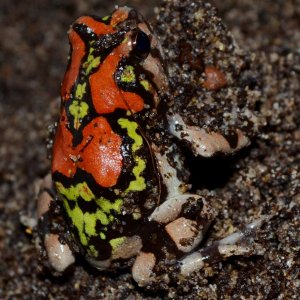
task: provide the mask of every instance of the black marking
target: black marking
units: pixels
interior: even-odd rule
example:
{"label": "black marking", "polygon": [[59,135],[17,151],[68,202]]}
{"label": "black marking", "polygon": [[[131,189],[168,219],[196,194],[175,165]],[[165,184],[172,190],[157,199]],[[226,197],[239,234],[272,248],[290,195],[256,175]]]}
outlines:
{"label": "black marking", "polygon": [[98,198],[103,197],[109,200],[114,201],[116,198],[116,196],[112,189],[102,187],[99,185],[97,183],[94,179],[92,175],[85,171],[79,168],[77,168],[75,175],[72,177],[68,177],[56,171],[52,176],[54,182],[58,182],[62,183],[65,188],[69,188],[83,182],[86,182],[88,186],[96,197]]}
{"label": "black marking", "polygon": [[165,225],[159,223],[155,221],[151,221],[151,223],[148,219],[145,223],[140,225],[139,234],[143,242],[143,246],[142,251],[148,253],[155,253],[156,260],[160,260],[165,258],[167,253],[172,254],[176,257],[173,258],[180,258],[184,253],[177,248],[176,244],[166,231],[164,227]]}
{"label": "black marking", "polygon": [[101,260],[105,260],[111,258],[112,248],[108,241],[106,240],[101,239],[99,236],[92,236],[89,241],[88,247],[89,246],[94,246],[97,251],[98,251],[98,255],[97,259]]}
{"label": "black marking", "polygon": [[91,29],[91,28],[84,24],[81,24],[75,23],[72,25],[72,29],[81,37],[83,41],[94,41],[97,37],[97,36]]}
{"label": "black marking", "polygon": [[95,230],[97,233],[104,232],[102,233],[106,233],[107,228],[106,224],[104,227],[99,219],[96,220]]}
{"label": "black marking", "polygon": [[38,233],[41,238],[44,238],[45,235],[51,233],[50,227],[51,219],[51,213],[48,211],[42,215],[38,220]]}
{"label": "black marking", "polygon": [[224,137],[228,142],[231,148],[234,149],[238,146],[238,135],[236,131],[235,130],[231,130],[228,134],[223,134]]}
{"label": "black marking", "polygon": [[124,40],[125,36],[126,30],[122,30],[124,31],[119,31],[115,33],[100,35],[98,36],[93,45],[94,48],[100,53],[101,53],[101,60],[104,60],[103,56],[104,57],[105,57],[117,46]]}
{"label": "black marking", "polygon": [[[96,203],[95,201],[87,201],[83,199],[83,198],[79,196],[77,199],[77,203],[79,207],[82,211],[84,213],[88,212],[88,213],[92,214],[96,213],[97,209],[99,208]],[[76,202],[74,201],[68,201],[68,203],[72,202]]]}
{"label": "black marking", "polygon": [[52,186],[52,188],[44,187],[43,189],[39,191],[39,195],[40,195],[44,192],[48,193],[51,198],[54,199],[56,195],[55,190],[54,190]]}
{"label": "black marking", "polygon": [[219,248],[219,244],[220,243],[216,242],[210,246],[204,248],[200,250],[199,251],[203,258],[203,261],[209,264],[211,264],[222,261],[226,257],[222,255],[219,251],[218,246]]}
{"label": "black marking", "polygon": [[[76,202],[74,201],[68,201],[69,206],[71,210],[74,210],[76,206]],[[67,200],[65,197],[65,202]]]}
{"label": "black marking", "polygon": [[[84,153],[85,150],[92,141],[94,138],[94,136],[93,135],[89,135],[86,140],[87,140],[87,141],[83,147],[79,152]],[[97,123],[96,124],[95,122],[94,127],[97,127]]]}
{"label": "black marking", "polygon": [[[154,108],[155,106],[154,94],[150,91],[146,91],[144,87],[141,84],[139,79],[144,78],[149,81],[150,85],[157,91],[158,90],[153,80],[153,74],[145,70],[133,56],[129,57],[124,57],[120,62],[117,67],[114,75],[115,81],[117,85],[120,89],[125,91],[134,93],[139,95],[144,100],[145,104],[149,105],[149,109]],[[133,66],[136,80],[133,82],[122,82],[121,79],[122,72],[124,71],[127,66]],[[140,115],[145,113],[146,108],[144,108]]]}
{"label": "black marking", "polygon": [[181,211],[178,217],[178,218],[183,217],[187,219],[192,220],[196,222],[195,230],[198,230],[197,234],[201,231],[202,235],[205,235],[206,231],[207,231],[211,224],[211,223],[215,217],[215,215],[213,211],[209,211],[206,207],[205,212],[204,214],[203,211],[204,206],[202,198],[197,199],[194,197],[190,197],[182,206]]}
{"label": "black marking", "polygon": [[101,17],[94,15],[87,15],[96,21],[102,23],[106,25],[110,25],[111,20],[112,16],[113,15],[105,16],[108,17],[108,18],[104,20],[103,17]]}
{"label": "black marking", "polygon": [[[64,101],[63,106],[66,112],[67,120],[70,122],[67,122],[68,129],[71,133],[73,138],[72,143],[73,147],[75,147],[81,143],[83,139],[83,130],[97,115],[96,111],[91,100],[91,94],[89,80],[85,77],[81,76],[76,81],[71,90],[70,98],[68,101]],[[77,130],[74,126],[75,117],[70,113],[70,106],[74,103],[76,90],[78,84],[85,84],[86,82],[86,87],[85,92],[81,100],[78,100],[78,102],[85,102],[88,106],[88,113],[85,117],[80,120],[80,125]]]}

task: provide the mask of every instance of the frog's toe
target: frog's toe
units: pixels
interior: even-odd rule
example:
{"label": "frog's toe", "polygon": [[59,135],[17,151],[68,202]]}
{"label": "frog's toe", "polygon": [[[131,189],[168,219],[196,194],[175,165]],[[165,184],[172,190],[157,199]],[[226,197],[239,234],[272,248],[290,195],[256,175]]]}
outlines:
{"label": "frog's toe", "polygon": [[152,281],[152,277],[154,276],[153,269],[155,265],[156,261],[155,254],[151,253],[140,252],[138,256],[136,258],[132,268],[132,273],[133,279],[137,282],[139,286],[142,286]]}
{"label": "frog's toe", "polygon": [[47,264],[50,268],[56,272],[62,273],[75,262],[75,258],[70,248],[66,243],[64,245],[59,239],[59,234],[52,232],[52,222],[50,210],[51,205],[54,200],[52,182],[51,175],[49,174],[42,180],[37,201],[37,212],[39,237],[42,242],[43,247],[46,252],[48,260]]}
{"label": "frog's toe", "polygon": [[263,255],[265,251],[263,247],[259,244],[255,243],[235,244],[222,244],[222,240],[207,247],[194,252],[188,255],[180,261],[180,274],[184,276],[189,276],[193,272],[197,271],[203,268],[207,264],[211,264],[225,260],[232,256],[242,256]]}
{"label": "frog's toe", "polygon": [[46,234],[44,238],[44,246],[46,250],[48,258],[48,264],[49,262],[51,268],[55,270],[57,272],[61,273],[63,272],[68,268],[75,262],[75,258],[70,248],[67,244],[62,244],[59,240],[59,235],[50,233],[51,234]]}
{"label": "frog's toe", "polygon": [[186,253],[192,251],[201,241],[203,237],[203,233],[202,230],[199,230],[199,227],[196,221],[192,220],[182,217],[181,217],[166,225],[165,228],[167,232],[176,245],[177,249],[181,251]]}
{"label": "frog's toe", "polygon": [[193,126],[187,125],[179,114],[176,114],[169,116],[169,129],[172,134],[179,139],[187,143],[195,155],[199,155],[205,157],[210,157],[219,152],[227,154],[233,153],[250,144],[250,140],[241,130],[237,129],[229,134],[231,135],[225,136],[218,132],[208,132],[204,129]]}
{"label": "frog's toe", "polygon": [[161,224],[166,224],[164,228],[169,236],[175,244],[178,250],[187,253],[194,249],[201,241],[212,220],[215,218],[216,213],[215,211],[204,198],[199,195],[193,194],[183,194],[176,197],[172,197],[168,199],[158,207],[153,212],[149,219],[151,221],[155,221]]}
{"label": "frog's toe", "polygon": [[260,218],[247,225],[244,230],[233,233],[227,237],[215,242],[209,246],[194,252],[186,256],[180,261],[179,266],[181,275],[187,276],[191,274],[192,272],[197,271],[203,268],[205,264],[212,264],[226,259],[232,256],[242,256],[263,255],[265,250],[262,245],[258,244],[254,241],[254,237],[260,227],[272,217],[272,215],[267,215]]}

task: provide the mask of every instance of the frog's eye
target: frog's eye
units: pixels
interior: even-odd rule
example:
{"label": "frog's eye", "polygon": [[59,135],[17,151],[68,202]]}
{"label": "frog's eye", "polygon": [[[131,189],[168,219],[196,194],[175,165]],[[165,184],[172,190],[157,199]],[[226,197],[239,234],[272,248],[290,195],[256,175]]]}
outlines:
{"label": "frog's eye", "polygon": [[151,47],[150,40],[147,34],[140,30],[136,30],[133,34],[133,48],[132,50],[135,56],[141,59],[145,59],[148,55],[150,53]]}

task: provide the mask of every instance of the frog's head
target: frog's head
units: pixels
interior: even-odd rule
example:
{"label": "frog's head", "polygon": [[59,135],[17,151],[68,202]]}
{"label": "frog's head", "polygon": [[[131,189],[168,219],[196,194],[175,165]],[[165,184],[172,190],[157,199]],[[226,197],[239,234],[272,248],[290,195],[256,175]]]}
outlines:
{"label": "frog's head", "polygon": [[[159,42],[149,25],[136,10],[126,7],[119,7],[111,15],[101,18],[93,16],[83,16],[76,20],[72,25],[68,33],[70,42],[70,52],[69,62],[61,90],[61,96],[63,101],[73,98],[78,81],[84,77],[90,82],[91,96],[98,113],[108,112],[97,107],[97,102],[103,101],[103,98],[99,97],[99,93],[107,95],[113,93],[118,89],[138,94],[145,100],[147,97],[147,93],[152,95],[151,99],[152,103],[147,103],[152,107],[156,107],[159,100],[158,94],[167,90],[167,81],[163,65],[163,56],[161,47]],[[135,112],[139,110],[129,104],[130,108]],[[102,68],[101,75],[98,71]]]}

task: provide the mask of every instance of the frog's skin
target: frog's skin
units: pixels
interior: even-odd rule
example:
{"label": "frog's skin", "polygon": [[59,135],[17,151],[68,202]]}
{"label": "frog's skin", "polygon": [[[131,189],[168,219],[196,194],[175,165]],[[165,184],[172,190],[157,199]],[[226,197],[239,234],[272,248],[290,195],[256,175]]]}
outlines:
{"label": "frog's skin", "polygon": [[[38,215],[42,239],[51,267],[58,272],[62,272],[74,262],[73,248],[77,247],[89,263],[99,269],[113,269],[132,265],[132,276],[141,286],[152,282],[156,279],[156,267],[159,262],[173,263],[179,273],[186,276],[192,272],[203,267],[205,261],[212,262],[232,255],[248,253],[252,250],[239,244],[244,240],[244,233],[237,233],[206,248],[194,251],[216,214],[202,196],[189,193],[188,175],[182,156],[171,135],[188,142],[196,155],[210,156],[217,152],[233,152],[249,143],[242,134],[238,135],[238,141],[233,149],[222,135],[217,133],[209,134],[198,128],[186,125],[180,115],[165,112],[168,105],[168,84],[160,45],[151,28],[135,10],[124,7],[117,9],[109,16],[103,18],[84,16],[75,21],[68,32],[71,49],[68,66],[61,88],[61,112],[53,148],[52,175],[45,178],[38,200]],[[52,185],[57,192],[75,247],[69,246],[47,225],[49,212],[54,197]],[[262,222],[256,221],[249,225],[245,231],[250,232]]]}

